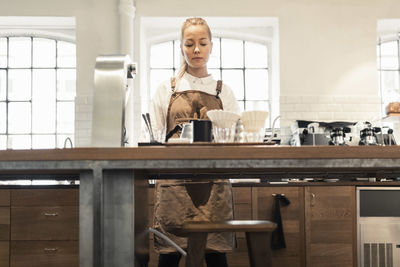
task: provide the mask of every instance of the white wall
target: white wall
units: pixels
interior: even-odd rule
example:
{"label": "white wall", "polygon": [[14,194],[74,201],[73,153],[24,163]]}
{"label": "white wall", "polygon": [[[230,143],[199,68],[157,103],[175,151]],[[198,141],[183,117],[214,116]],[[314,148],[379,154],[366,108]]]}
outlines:
{"label": "white wall", "polygon": [[380,99],[378,89],[376,58],[376,28],[378,19],[387,18],[400,18],[400,1],[396,0],[300,0],[292,1],[270,0],[224,0],[216,1],[212,0],[192,1],[170,0],[136,0],[136,28],[140,27],[138,21],[141,16],[265,16],[278,17],[279,21],[281,113],[283,126],[293,119],[332,120],[370,120],[376,117],[380,117]]}
{"label": "white wall", "polygon": [[90,106],[93,88],[93,80],[95,59],[98,54],[115,54],[119,52],[120,46],[119,41],[120,39],[118,9],[118,0],[71,0],[67,1],[63,0],[2,0],[0,3],[0,16],[71,16],[76,18],[77,67],[77,96],[76,129],[77,137],[75,146],[89,145],[91,108]]}
{"label": "white wall", "polygon": [[[266,16],[279,17],[281,112],[283,119],[299,114],[304,120],[318,114],[318,119],[364,119],[364,112],[371,112],[367,116],[379,115],[379,99],[377,85],[376,58],[376,25],[378,19],[389,18],[400,18],[400,0],[248,0],[204,0],[200,1],[188,0],[136,0],[135,35],[135,47],[139,47],[140,16],[255,16],[259,17]],[[93,88],[93,74],[96,55],[118,53],[120,48],[118,0],[1,0],[0,5],[0,16],[76,16],[77,64],[77,101],[76,130],[79,137],[76,141],[77,146],[88,144],[90,130],[87,126],[87,120],[91,118],[88,110]],[[342,112],[347,108],[360,110],[349,116]],[[332,111],[326,111],[326,102],[338,105],[329,107]],[[135,60],[139,61],[140,50],[135,49]],[[358,109],[353,105],[361,102],[365,105]],[[334,112],[337,108],[342,109],[340,114]],[[317,105],[316,101],[326,101],[321,105]]]}

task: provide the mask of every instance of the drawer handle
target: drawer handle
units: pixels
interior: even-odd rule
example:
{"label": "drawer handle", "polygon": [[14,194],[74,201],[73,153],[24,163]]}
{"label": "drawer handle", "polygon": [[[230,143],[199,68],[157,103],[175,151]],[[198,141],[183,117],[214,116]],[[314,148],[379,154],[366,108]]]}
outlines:
{"label": "drawer handle", "polygon": [[311,193],[311,207],[315,206],[315,202],[316,196],[314,193]]}
{"label": "drawer handle", "polygon": [[58,213],[57,212],[53,213],[45,212],[42,214],[47,217],[54,217],[58,216]]}
{"label": "drawer handle", "polygon": [[44,248],[44,252],[48,253],[55,252],[59,249],[57,248]]}

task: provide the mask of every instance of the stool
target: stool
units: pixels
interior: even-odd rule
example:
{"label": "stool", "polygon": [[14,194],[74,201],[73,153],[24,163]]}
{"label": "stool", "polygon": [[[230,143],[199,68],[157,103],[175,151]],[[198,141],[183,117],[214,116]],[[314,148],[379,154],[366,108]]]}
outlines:
{"label": "stool", "polygon": [[272,267],[271,250],[270,244],[271,242],[271,232],[276,229],[276,224],[269,221],[261,220],[229,220],[231,221],[217,222],[188,222],[183,225],[182,229],[188,236],[187,250],[186,267],[198,267],[203,266],[203,263],[208,233],[225,232],[245,232],[246,236],[248,250],[248,254],[251,267]]}

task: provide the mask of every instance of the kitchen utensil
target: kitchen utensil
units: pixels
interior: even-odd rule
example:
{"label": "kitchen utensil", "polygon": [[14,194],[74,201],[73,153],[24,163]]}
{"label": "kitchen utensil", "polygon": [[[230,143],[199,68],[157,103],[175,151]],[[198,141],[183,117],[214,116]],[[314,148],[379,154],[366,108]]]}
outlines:
{"label": "kitchen utensil", "polygon": [[154,143],[155,141],[153,133],[151,126],[150,119],[150,117],[148,113],[145,114],[147,115],[143,114],[142,113],[142,117],[144,120],[150,136],[150,143]]}
{"label": "kitchen utensil", "polygon": [[233,142],[235,137],[235,127],[241,115],[232,112],[221,110],[211,110],[207,112],[207,116],[209,117],[212,123],[213,129],[213,133],[215,142],[220,143],[226,143]]}
{"label": "kitchen utensil", "polygon": [[329,145],[346,145],[345,143],[345,139],[346,133],[348,133],[350,132],[350,128],[346,127],[335,127],[337,128],[333,128],[330,135],[331,136],[331,140],[329,141]]}
{"label": "kitchen utensil", "polygon": [[269,113],[266,111],[243,111],[241,115],[241,119],[244,127],[244,131],[253,133],[258,132],[264,127],[265,123],[266,120]]}
{"label": "kitchen utensil", "polygon": [[193,140],[193,124],[191,123],[185,123],[182,128],[182,132],[180,136],[180,139],[184,139],[190,142],[194,141]]}
{"label": "kitchen utensil", "polygon": [[192,120],[193,134],[193,142],[211,142],[212,140],[212,122],[209,120]]}
{"label": "kitchen utensil", "polygon": [[368,122],[365,122],[365,126],[367,127],[360,131],[360,138],[359,145],[378,145],[378,142],[376,133],[380,133],[381,132],[381,128],[377,127],[372,127],[372,124]]}
{"label": "kitchen utensil", "polygon": [[232,112],[221,110],[211,110],[207,112],[207,115],[211,121],[213,125],[214,126],[222,128],[229,128],[233,126],[237,122],[240,117],[240,115]]}

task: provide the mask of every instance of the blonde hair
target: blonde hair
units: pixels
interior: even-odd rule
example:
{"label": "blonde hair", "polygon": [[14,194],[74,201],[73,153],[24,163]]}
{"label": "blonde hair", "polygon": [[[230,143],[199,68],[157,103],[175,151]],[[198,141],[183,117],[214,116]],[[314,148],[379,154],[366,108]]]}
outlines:
{"label": "blonde hair", "polygon": [[[211,31],[206,21],[202,18],[192,17],[194,18],[188,18],[183,24],[181,28],[181,35],[180,39],[181,43],[181,47],[182,49],[184,33],[186,29],[190,26],[200,25],[204,26],[207,30],[209,37],[210,41],[212,40],[212,36]],[[177,79],[183,78],[182,77],[186,71],[188,66],[187,62],[182,58],[182,64],[179,70],[177,75]]]}

